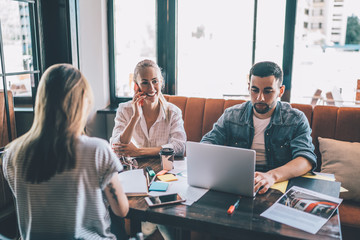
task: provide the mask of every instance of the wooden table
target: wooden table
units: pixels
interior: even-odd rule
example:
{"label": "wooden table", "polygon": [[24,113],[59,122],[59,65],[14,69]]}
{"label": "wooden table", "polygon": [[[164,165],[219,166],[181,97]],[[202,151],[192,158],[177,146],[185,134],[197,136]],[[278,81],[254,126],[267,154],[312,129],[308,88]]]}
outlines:
{"label": "wooden table", "polygon": [[[265,194],[259,195],[255,198],[242,198],[238,208],[232,215],[227,215],[227,208],[237,200],[239,196],[231,194],[214,191],[208,191],[201,199],[190,206],[180,204],[151,208],[148,207],[143,197],[129,197],[130,209],[128,216],[131,226],[131,234],[141,231],[141,221],[146,221],[173,226],[181,230],[178,235],[178,239],[190,239],[190,230],[203,232],[223,238],[230,239],[236,239],[240,238],[245,239],[342,239],[339,216],[338,214],[334,214],[330,219],[319,231],[316,235],[311,234],[260,216],[260,214],[273,204],[282,194],[280,191],[271,189]],[[151,166],[157,172],[161,170],[160,161],[158,157],[151,159],[138,159],[139,167]]]}

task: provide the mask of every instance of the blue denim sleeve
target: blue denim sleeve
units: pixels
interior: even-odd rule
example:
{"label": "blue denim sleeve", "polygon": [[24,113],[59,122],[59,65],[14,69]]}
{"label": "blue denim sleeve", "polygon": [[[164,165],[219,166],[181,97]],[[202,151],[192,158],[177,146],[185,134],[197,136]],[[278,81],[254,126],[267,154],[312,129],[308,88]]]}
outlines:
{"label": "blue denim sleeve", "polygon": [[316,169],[317,163],[317,158],[315,153],[314,152],[314,146],[312,142],[311,131],[311,129],[307,120],[307,119],[303,113],[300,115],[301,118],[294,134],[294,138],[291,141],[291,147],[292,155],[293,159],[300,156],[305,158],[312,164],[313,168],[312,170]]}
{"label": "blue denim sleeve", "polygon": [[213,129],[209,132],[204,135],[201,140],[201,143],[207,143],[219,145],[225,145],[227,137],[226,134],[226,116],[227,112],[225,109],[225,111],[222,115],[213,126]]}

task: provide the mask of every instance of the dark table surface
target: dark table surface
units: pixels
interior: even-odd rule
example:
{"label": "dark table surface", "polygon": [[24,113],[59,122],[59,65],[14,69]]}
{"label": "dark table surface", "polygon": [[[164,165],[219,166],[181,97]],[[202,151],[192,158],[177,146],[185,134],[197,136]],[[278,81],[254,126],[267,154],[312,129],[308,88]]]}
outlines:
{"label": "dark table surface", "polygon": [[[253,239],[342,239],[339,216],[338,214],[334,214],[326,224],[315,235],[271,220],[259,215],[272,205],[283,194],[277,190],[270,189],[266,194],[258,195],[254,198],[241,198],[238,209],[231,215],[226,214],[228,207],[233,204],[240,197],[236,195],[209,190],[202,198],[190,206],[180,204],[149,208],[143,197],[129,197],[130,209],[129,213],[127,217],[131,220],[131,232],[135,233],[140,231],[140,221],[146,221],[173,226],[182,229],[183,234],[180,234],[181,238],[188,239],[192,230],[203,232],[225,238],[236,239],[240,237],[244,239],[250,238]],[[144,158],[138,159],[139,167],[144,168],[149,165],[157,172],[161,170],[160,162],[160,158]]]}

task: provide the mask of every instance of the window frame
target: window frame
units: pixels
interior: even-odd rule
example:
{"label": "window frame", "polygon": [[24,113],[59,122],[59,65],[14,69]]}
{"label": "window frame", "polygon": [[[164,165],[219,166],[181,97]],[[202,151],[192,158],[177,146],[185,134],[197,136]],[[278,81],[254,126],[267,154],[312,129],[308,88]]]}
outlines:
{"label": "window frame", "polygon": [[[177,31],[176,27],[177,17],[177,0],[156,0],[157,20],[157,31],[156,35],[157,41],[156,45],[157,47],[157,63],[162,70],[165,87],[163,93],[172,95],[176,94],[176,87],[177,77],[176,73],[177,63],[176,53]],[[114,15],[114,0],[108,0],[107,10],[108,30],[109,63],[109,76],[110,106],[116,108],[119,103],[128,101],[132,99],[131,97],[117,97],[115,85],[116,85],[115,69],[115,44]]]}
{"label": "window frame", "polygon": [[[13,1],[29,3],[29,15],[30,21],[31,39],[33,47],[33,71],[8,73],[4,70],[5,76],[24,74],[32,74],[33,78],[31,84],[32,97],[18,97],[14,96],[14,103],[15,107],[24,107],[28,111],[35,106],[35,101],[38,85],[42,75],[47,68],[54,64],[61,63],[69,63],[80,69],[78,33],[79,16],[78,11],[78,0],[54,0],[50,1],[46,0],[11,0]],[[0,74],[1,79],[3,74]]]}
{"label": "window frame", "polygon": [[[33,70],[25,71],[21,71],[7,72],[5,67],[6,63],[5,64],[6,60],[4,55],[4,51],[2,37],[2,32],[0,32],[0,56],[2,73],[1,71],[0,76],[2,78],[4,91],[7,91],[7,82],[6,78],[9,76],[15,76],[25,74],[29,74],[31,79],[31,97],[20,97],[14,96],[14,106],[25,105],[30,105],[35,106],[35,98],[39,80],[41,72],[40,69],[40,60],[38,52],[39,47],[39,43],[38,38],[39,38],[37,21],[38,17],[37,6],[37,2],[33,0],[11,0],[13,1],[27,3],[29,9],[30,29],[32,48],[33,66]],[[0,27],[0,31],[2,31],[1,26]]]}
{"label": "window frame", "polygon": [[[177,8],[178,0],[157,0],[157,63],[162,68],[164,77],[165,85],[164,94],[177,95],[177,30]],[[283,52],[283,62],[282,66],[284,74],[284,79],[283,83],[286,88],[285,93],[282,98],[283,101],[290,101],[291,81],[293,58],[294,44],[296,11],[297,1],[290,0],[286,0],[285,26]],[[108,35],[109,57],[109,81],[110,103],[110,108],[116,108],[119,103],[131,100],[131,97],[116,97],[115,81],[115,56],[114,25],[114,0],[108,0],[108,10],[107,15],[108,19]],[[258,0],[254,0],[254,22],[253,31],[252,62],[254,64],[256,52],[256,34],[257,10]]]}

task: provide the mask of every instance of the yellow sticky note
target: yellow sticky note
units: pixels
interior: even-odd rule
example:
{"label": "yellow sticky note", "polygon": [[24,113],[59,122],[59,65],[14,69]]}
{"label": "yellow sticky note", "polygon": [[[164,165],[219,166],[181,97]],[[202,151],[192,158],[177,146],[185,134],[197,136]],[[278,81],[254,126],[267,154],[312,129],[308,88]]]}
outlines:
{"label": "yellow sticky note", "polygon": [[286,191],[287,185],[288,185],[288,181],[284,181],[276,183],[269,188],[274,189],[281,191],[283,193],[287,192]]}
{"label": "yellow sticky note", "polygon": [[172,181],[174,181],[179,180],[172,174],[164,174],[166,175],[157,176],[157,178],[161,181],[167,182]]}
{"label": "yellow sticky note", "polygon": [[340,192],[348,192],[348,190],[346,188],[342,187],[340,188]]}
{"label": "yellow sticky note", "polygon": [[335,180],[336,179],[331,177],[318,174],[312,175],[314,174],[308,173],[302,176],[303,177],[318,179],[322,180],[335,181]]}

